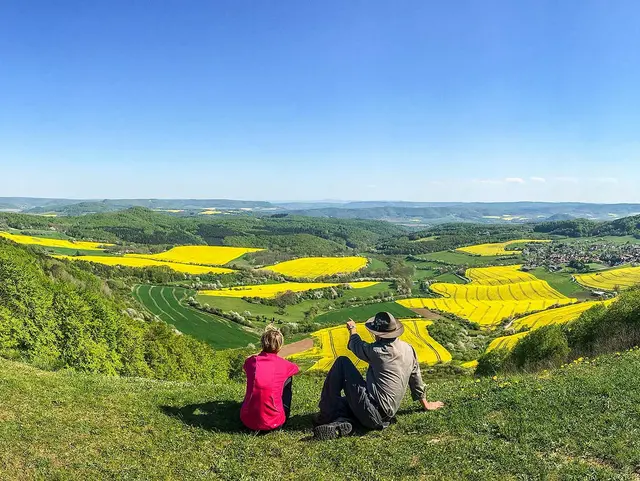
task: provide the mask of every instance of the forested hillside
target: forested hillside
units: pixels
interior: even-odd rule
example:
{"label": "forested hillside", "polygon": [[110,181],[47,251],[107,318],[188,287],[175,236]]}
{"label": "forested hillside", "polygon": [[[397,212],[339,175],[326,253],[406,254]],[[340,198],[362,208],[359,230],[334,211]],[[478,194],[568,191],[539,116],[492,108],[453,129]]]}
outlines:
{"label": "forested hillside", "polygon": [[220,216],[216,219],[211,216],[173,216],[138,207],[118,212],[71,217],[52,218],[12,213],[0,213],[0,225],[21,230],[38,229],[53,229],[79,239],[97,239],[109,242],[130,242],[144,244],[193,244],[226,245],[267,248],[299,255],[327,255],[343,253],[353,249],[364,249],[371,248],[382,239],[402,234],[403,229],[388,223],[379,221],[326,219],[284,215],[265,216],[261,217],[249,215],[235,216]]}
{"label": "forested hillside", "polygon": [[212,380],[217,372],[225,376],[228,370],[227,359],[215,353],[209,346],[190,337],[176,334],[170,326],[144,316],[122,303],[104,280],[71,265],[43,256],[28,248],[15,245],[0,239],[0,350],[0,356],[21,360],[45,369],[71,368],[77,370],[113,375],[136,376],[175,380]]}
{"label": "forested hillside", "polygon": [[600,222],[583,219],[579,219],[549,222],[544,222],[535,226],[535,232],[574,237],[605,236],[620,236],[631,235],[640,238],[640,215],[636,215],[607,222]]}

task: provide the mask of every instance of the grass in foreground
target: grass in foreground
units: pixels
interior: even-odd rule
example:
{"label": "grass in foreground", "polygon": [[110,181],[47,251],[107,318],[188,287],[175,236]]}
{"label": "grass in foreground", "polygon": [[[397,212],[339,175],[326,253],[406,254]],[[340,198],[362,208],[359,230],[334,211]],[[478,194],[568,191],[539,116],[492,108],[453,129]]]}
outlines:
{"label": "grass in foreground", "polygon": [[590,364],[576,364],[541,377],[530,375],[508,378],[440,382],[431,386],[429,397],[447,402],[446,409],[432,413],[421,412],[407,399],[397,423],[388,429],[323,443],[311,441],[311,420],[321,388],[322,377],[303,375],[294,380],[294,400],[291,423],[286,430],[258,437],[243,430],[238,419],[238,409],[245,387],[239,382],[228,382],[222,385],[197,385],[74,374],[42,372],[22,364],[0,360],[0,395],[3,400],[0,461],[3,479],[226,479],[328,480],[339,479],[431,479],[435,480],[530,479],[597,480],[632,479],[640,460],[640,376],[640,352],[600,358]]}

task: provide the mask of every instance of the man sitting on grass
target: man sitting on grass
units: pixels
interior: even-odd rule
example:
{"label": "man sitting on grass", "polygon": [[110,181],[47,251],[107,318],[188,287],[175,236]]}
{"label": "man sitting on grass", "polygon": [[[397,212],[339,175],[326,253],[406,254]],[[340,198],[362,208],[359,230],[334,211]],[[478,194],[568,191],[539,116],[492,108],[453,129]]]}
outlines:
{"label": "man sitting on grass", "polygon": [[420,401],[424,409],[428,411],[442,408],[443,402],[426,402],[425,389],[415,351],[408,343],[397,339],[404,331],[404,326],[388,312],[381,312],[366,322],[365,326],[375,337],[375,343],[365,343],[357,333],[355,322],[350,319],[346,326],[350,334],[348,348],[355,356],[369,364],[365,381],[350,359],[344,356],[338,357],[326,377],[319,405],[320,413],[315,417],[314,437],[321,440],[331,439],[351,433],[353,419],[358,421],[367,429],[382,429],[387,427],[397,412],[408,386],[415,401]]}

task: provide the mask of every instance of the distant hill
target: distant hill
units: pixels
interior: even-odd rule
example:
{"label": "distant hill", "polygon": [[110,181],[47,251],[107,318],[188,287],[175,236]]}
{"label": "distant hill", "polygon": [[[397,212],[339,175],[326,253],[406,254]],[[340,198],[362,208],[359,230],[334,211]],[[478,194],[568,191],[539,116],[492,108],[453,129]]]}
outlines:
{"label": "distant hill", "polygon": [[578,218],[584,218],[594,220],[610,220],[640,213],[640,204],[602,204],[525,202],[503,203],[422,203],[400,202],[353,202],[329,207],[309,208],[294,211],[296,214],[320,217],[357,218],[386,220],[409,225],[429,225],[456,222],[493,223],[527,223],[548,220],[564,220]]}
{"label": "distant hill", "polygon": [[288,213],[305,216],[350,219],[384,220],[408,226],[425,227],[446,223],[467,222],[490,224],[503,223],[515,224],[548,221],[559,221],[580,218],[592,220],[610,220],[640,214],[640,204],[600,204],[578,203],[514,202],[481,203],[443,202],[365,201],[342,202],[338,201],[298,202],[284,202],[280,203],[245,200],[215,199],[106,199],[102,200],[33,198],[0,198],[0,210],[38,214],[52,213],[69,216],[114,212],[135,207],[143,207],[153,210],[175,211],[172,215],[181,216],[195,215],[205,209],[216,209],[233,213],[250,212],[256,215],[266,215]]}
{"label": "distant hill", "polygon": [[569,236],[574,237],[597,236],[621,236],[632,235],[640,238],[640,215],[636,215],[610,221],[601,222],[585,219],[578,219],[544,222],[536,225],[533,231],[547,234]]}

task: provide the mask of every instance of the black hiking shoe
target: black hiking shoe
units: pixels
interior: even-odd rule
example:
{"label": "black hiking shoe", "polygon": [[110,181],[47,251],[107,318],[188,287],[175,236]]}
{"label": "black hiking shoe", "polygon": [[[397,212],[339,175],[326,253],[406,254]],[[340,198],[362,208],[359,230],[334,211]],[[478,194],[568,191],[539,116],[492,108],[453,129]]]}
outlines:
{"label": "black hiking shoe", "polygon": [[317,413],[313,415],[312,420],[312,425],[314,428],[321,425],[328,424],[330,423],[330,420],[323,418],[321,414]]}
{"label": "black hiking shoe", "polygon": [[318,440],[330,440],[349,435],[352,431],[353,428],[351,423],[347,419],[343,420],[337,420],[331,423],[317,426],[313,429],[314,438]]}

